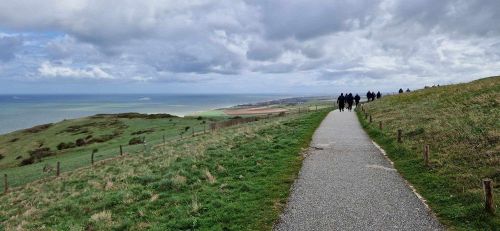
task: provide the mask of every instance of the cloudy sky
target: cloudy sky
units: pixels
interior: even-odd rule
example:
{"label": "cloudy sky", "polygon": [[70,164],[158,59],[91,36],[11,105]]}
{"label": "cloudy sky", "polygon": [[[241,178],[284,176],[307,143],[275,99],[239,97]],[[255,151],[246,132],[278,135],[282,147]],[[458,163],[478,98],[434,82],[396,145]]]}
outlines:
{"label": "cloudy sky", "polygon": [[462,82],[500,73],[500,1],[496,0],[241,0],[115,0],[0,0],[0,93],[244,93],[277,93],[322,94],[349,90],[354,91],[378,90],[394,91],[402,87],[418,88],[426,85]]}

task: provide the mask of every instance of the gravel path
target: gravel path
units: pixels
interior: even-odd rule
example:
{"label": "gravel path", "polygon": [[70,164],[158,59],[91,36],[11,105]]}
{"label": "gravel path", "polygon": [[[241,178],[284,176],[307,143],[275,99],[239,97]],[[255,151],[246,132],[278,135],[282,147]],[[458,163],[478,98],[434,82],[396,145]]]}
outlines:
{"label": "gravel path", "polygon": [[327,116],[315,133],[311,144],[312,148],[308,156],[304,161],[300,174],[294,185],[286,208],[279,221],[275,226],[274,230],[441,230],[442,226],[428,211],[425,205],[420,201],[393,167],[362,129],[354,112],[340,112],[336,110]]}

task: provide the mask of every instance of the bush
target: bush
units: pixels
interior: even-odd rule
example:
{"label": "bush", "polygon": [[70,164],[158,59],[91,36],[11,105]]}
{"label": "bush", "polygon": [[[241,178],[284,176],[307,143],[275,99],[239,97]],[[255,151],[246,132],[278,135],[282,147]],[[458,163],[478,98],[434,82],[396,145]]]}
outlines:
{"label": "bush", "polygon": [[86,145],[86,141],[82,138],[78,138],[80,139],[77,139],[75,143],[76,143],[76,146],[80,146],[78,147],[85,146]]}
{"label": "bush", "polygon": [[29,155],[34,158],[36,159],[34,160],[39,160],[43,158],[44,157],[50,156],[54,154],[55,153],[51,151],[50,148],[46,147],[48,148],[40,148],[30,151],[29,150]]}
{"label": "bush", "polygon": [[5,156],[1,154],[0,155],[0,160],[4,158]]}
{"label": "bush", "polygon": [[28,157],[30,158],[23,159],[20,164],[20,166],[23,166],[33,164],[35,161],[33,157]]}
{"label": "bush", "polygon": [[129,145],[141,144],[144,143],[144,139],[140,137],[133,137],[133,138],[129,140]]}
{"label": "bush", "polygon": [[68,149],[76,147],[76,144],[71,142],[66,142],[68,143],[62,142],[61,143],[57,145],[57,149],[60,150]]}
{"label": "bush", "polygon": [[18,138],[14,138],[9,141],[10,142],[12,143],[17,141],[20,139]]}
{"label": "bush", "polygon": [[106,135],[102,135],[98,137],[95,137],[88,141],[87,144],[96,143],[101,143],[106,142],[116,137],[116,135],[114,134],[104,134]]}

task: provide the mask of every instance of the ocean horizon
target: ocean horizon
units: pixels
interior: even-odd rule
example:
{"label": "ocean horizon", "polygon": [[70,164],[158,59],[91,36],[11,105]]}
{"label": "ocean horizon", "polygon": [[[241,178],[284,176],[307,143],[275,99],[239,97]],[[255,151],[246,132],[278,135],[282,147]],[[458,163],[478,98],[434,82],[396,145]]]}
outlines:
{"label": "ocean horizon", "polygon": [[152,114],[155,113],[166,113],[178,116],[184,116],[199,112],[220,108],[225,108],[241,104],[252,103],[290,97],[294,95],[266,94],[6,94],[0,96],[0,134],[4,134],[42,124],[58,122],[67,119],[72,119],[104,113],[119,113],[132,112]]}

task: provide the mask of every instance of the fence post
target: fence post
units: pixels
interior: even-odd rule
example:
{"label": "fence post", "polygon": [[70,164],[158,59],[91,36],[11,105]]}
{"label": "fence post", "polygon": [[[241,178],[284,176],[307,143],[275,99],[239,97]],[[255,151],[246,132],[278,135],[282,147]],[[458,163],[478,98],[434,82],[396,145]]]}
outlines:
{"label": "fence post", "polygon": [[8,178],[7,174],[4,174],[4,192],[5,194],[8,193]]}
{"label": "fence post", "polygon": [[368,113],[365,112],[365,120],[369,119],[368,118]]}
{"label": "fence post", "polygon": [[429,145],[425,145],[424,150],[424,154],[423,159],[424,157],[424,162],[425,166],[429,166],[429,155],[430,149]]}
{"label": "fence post", "polygon": [[164,133],[162,137],[163,139],[163,145],[165,145],[166,141],[165,142],[165,137]]}
{"label": "fence post", "polygon": [[372,115],[370,115],[369,118],[369,122],[372,123]]}
{"label": "fence post", "polygon": [[56,176],[59,177],[60,175],[60,163],[58,160],[56,168]]}
{"label": "fence post", "polygon": [[93,166],[94,162],[94,152],[92,152],[91,157],[91,163]]}
{"label": "fence post", "polygon": [[122,145],[119,146],[120,150],[120,156],[124,155],[123,154],[123,152]]}
{"label": "fence post", "polygon": [[195,129],[193,125],[192,132],[192,137],[196,136],[195,135]]}
{"label": "fence post", "polygon": [[400,143],[402,143],[402,129],[398,129],[397,134],[397,141]]}
{"label": "fence post", "polygon": [[485,207],[486,211],[492,214],[495,214],[495,207],[493,195],[493,190],[492,192],[493,187],[493,183],[491,179],[485,178],[487,179],[483,179],[483,184],[485,196]]}
{"label": "fence post", "polygon": [[318,106],[316,104],[315,106],[315,111],[319,110],[318,109]]}
{"label": "fence post", "polygon": [[379,121],[379,129],[382,130],[383,129],[383,125],[382,121]]}
{"label": "fence post", "polygon": [[204,124],[204,129],[203,133],[206,134],[206,124]]}

